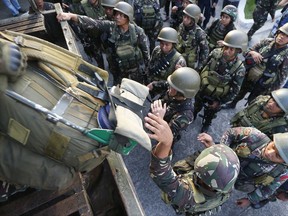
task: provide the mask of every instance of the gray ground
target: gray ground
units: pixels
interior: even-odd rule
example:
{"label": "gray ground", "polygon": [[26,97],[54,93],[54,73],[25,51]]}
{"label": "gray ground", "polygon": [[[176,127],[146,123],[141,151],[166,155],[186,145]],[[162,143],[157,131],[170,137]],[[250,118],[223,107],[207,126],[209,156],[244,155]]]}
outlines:
{"label": "gray ground", "polygon": [[[162,201],[160,195],[160,191],[150,178],[149,173],[149,169],[150,153],[138,145],[128,156],[123,157],[129,171],[137,192],[140,201],[147,216],[172,216],[176,215],[173,209]],[[286,203],[279,201],[272,203],[258,210],[254,210],[250,208],[244,209],[238,208],[235,204],[236,199],[246,195],[236,191],[234,191],[230,200],[223,205],[221,211],[214,215],[223,216],[240,216],[244,215],[248,216],[257,215],[278,216],[283,215],[287,215],[288,207]],[[174,150],[174,162],[185,157],[197,150],[203,149],[203,147],[196,139],[201,127],[201,119],[199,116],[183,134],[182,140],[176,143]],[[229,127],[228,123],[233,114],[240,110],[244,107],[245,102],[243,99],[234,110],[221,110],[218,115],[218,116],[213,122],[209,132],[214,138],[217,141],[225,130]],[[264,27],[260,31],[256,33],[251,42],[250,45],[268,36],[269,30],[272,26],[272,22],[268,20]],[[11,16],[10,12],[6,8],[0,0],[0,19],[7,18]],[[249,24],[243,26],[243,20],[237,20],[238,28],[244,30],[246,33],[251,25],[252,21],[244,21]],[[223,0],[219,0],[216,17],[219,17],[219,12],[221,9]],[[28,2],[25,0],[19,0],[24,8],[28,8]],[[245,0],[241,0],[240,4],[244,4]]]}

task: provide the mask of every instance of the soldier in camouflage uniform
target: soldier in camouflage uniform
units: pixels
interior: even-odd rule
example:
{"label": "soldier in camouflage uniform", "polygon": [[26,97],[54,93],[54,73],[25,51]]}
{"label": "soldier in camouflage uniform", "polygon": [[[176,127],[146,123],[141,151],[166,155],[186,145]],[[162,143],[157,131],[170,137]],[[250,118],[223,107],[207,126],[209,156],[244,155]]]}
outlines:
{"label": "soldier in camouflage uniform", "polygon": [[170,75],[177,69],[181,67],[186,67],[186,62],[182,55],[174,48],[177,43],[177,34],[176,30],[170,27],[165,27],[161,29],[161,30],[158,36],[158,40],[160,41],[160,45],[156,46],[153,51],[149,62],[148,69],[148,82],[149,82],[148,86],[149,90],[154,92],[156,94],[164,91],[161,88],[161,86],[158,88],[155,81],[166,81],[169,75]]}
{"label": "soldier in camouflage uniform", "polygon": [[255,99],[258,95],[268,95],[274,90],[281,88],[285,84],[288,74],[288,23],[280,27],[275,36],[274,39],[270,38],[262,40],[262,41],[251,48],[245,53],[246,75],[239,93],[235,98],[232,103],[224,105],[224,108],[235,108],[237,102],[244,98],[247,93],[250,92],[248,99],[248,103]]}
{"label": "soldier in camouflage uniform", "polygon": [[134,15],[136,24],[144,29],[145,33],[149,39],[150,49],[151,54],[152,52],[155,47],[156,40],[159,33],[163,26],[163,21],[161,17],[160,10],[160,6],[156,0],[134,0]]}
{"label": "soldier in camouflage uniform", "polygon": [[[220,143],[230,146],[236,153],[240,161],[241,169],[234,188],[247,193],[247,198],[244,198],[237,200],[237,205],[241,207],[246,207],[250,205],[257,208],[257,207],[261,201],[265,200],[269,197],[274,194],[277,189],[288,179],[288,171],[287,167],[288,159],[288,147],[287,145],[288,133],[282,133],[274,134],[273,140],[255,128],[247,127],[237,127],[228,129],[222,136]],[[207,148],[214,144],[212,137],[205,133],[203,133],[198,136],[198,140],[202,142]]]}
{"label": "soldier in camouflage uniform", "polygon": [[200,77],[198,73],[193,69],[186,67],[182,67],[175,71],[168,77],[167,82],[159,81],[163,85],[167,86],[165,93],[161,96],[159,100],[154,101],[151,105],[151,109],[153,114],[159,113],[164,120],[168,123],[172,131],[173,135],[173,143],[177,142],[181,137],[181,131],[185,130],[193,121],[193,107],[192,100],[198,91],[200,87]]}
{"label": "soldier in camouflage uniform", "polygon": [[145,76],[145,68],[150,58],[148,40],[142,28],[133,23],[133,14],[134,14],[132,6],[125,2],[121,1],[116,4],[114,10],[114,15],[115,21],[101,20],[94,20],[91,18],[84,16],[79,16],[75,14],[67,13],[63,13],[57,16],[59,21],[64,20],[71,20],[78,23],[85,30],[94,35],[108,34],[107,38],[108,46],[107,58],[110,72],[113,74],[114,81],[114,85],[119,84],[122,78],[128,78],[142,83]]}
{"label": "soldier in camouflage uniform", "polygon": [[229,197],[239,172],[239,161],[232,149],[224,145],[216,145],[206,149],[198,156],[193,165],[189,163],[190,169],[184,174],[177,174],[173,171],[171,163],[172,157],[172,153],[171,149],[173,141],[173,137],[168,124],[159,116],[149,113],[145,119],[146,123],[145,126],[154,134],[149,134],[150,138],[157,140],[158,144],[153,148],[150,167],[150,174],[153,180],[164,193],[164,201],[169,202],[175,210],[177,214],[194,215],[199,215],[213,209],[213,211],[217,210],[216,208],[223,204]]}
{"label": "soldier in camouflage uniform", "polygon": [[[184,12],[182,11],[190,4],[196,4],[196,1],[194,0],[183,0],[181,5],[177,6],[173,6],[171,10],[171,14],[170,27],[174,28],[174,29],[178,30],[180,24],[182,23],[183,19]],[[200,27],[202,23],[202,17],[200,17],[197,23]]]}
{"label": "soldier in camouflage uniform", "polygon": [[101,3],[102,7],[104,8],[105,14],[101,19],[106,20],[108,20],[113,21],[114,19],[113,10],[115,6],[119,1],[120,0],[102,0]]}
{"label": "soldier in camouflage uniform", "polygon": [[204,113],[201,132],[207,131],[212,121],[212,119],[216,117],[216,113],[220,111],[221,105],[232,101],[239,92],[245,76],[245,68],[242,62],[238,57],[238,54],[245,50],[246,50],[248,41],[247,36],[245,33],[238,30],[231,30],[226,36],[223,43],[224,47],[215,49],[210,54],[207,63],[200,74],[201,78],[201,87],[195,98],[194,111],[194,116],[195,118],[204,106]]}
{"label": "soldier in camouflage uniform", "polygon": [[269,95],[261,95],[256,98],[249,106],[245,108],[236,114],[234,116],[229,123],[234,127],[240,127],[238,126],[247,127],[254,127],[264,133],[271,138],[273,137],[273,134],[280,133],[288,132],[288,120],[287,116],[288,112],[288,89],[283,88],[274,91]]}
{"label": "soldier in camouflage uniform", "polygon": [[227,5],[227,6],[223,8],[220,15],[220,19],[216,19],[211,25],[210,27],[209,27],[205,30],[207,34],[208,38],[209,45],[210,51],[216,48],[221,46],[224,39],[228,32],[229,32],[236,29],[234,22],[237,18],[237,9],[235,6],[231,5]]}
{"label": "soldier in camouflage uniform", "polygon": [[278,0],[257,0],[256,7],[253,12],[253,18],[254,22],[247,34],[248,36],[248,40],[250,41],[255,32],[263,26],[267,20],[267,17],[269,13],[272,19],[272,22],[274,22],[275,17],[275,13],[278,2]]}
{"label": "soldier in camouflage uniform", "polygon": [[176,48],[184,57],[186,61],[188,66],[196,70],[197,71],[201,70],[207,59],[209,54],[209,49],[206,32],[200,28],[197,24],[201,14],[200,8],[196,5],[190,3],[184,10],[183,22],[180,24],[178,32],[178,43]]}

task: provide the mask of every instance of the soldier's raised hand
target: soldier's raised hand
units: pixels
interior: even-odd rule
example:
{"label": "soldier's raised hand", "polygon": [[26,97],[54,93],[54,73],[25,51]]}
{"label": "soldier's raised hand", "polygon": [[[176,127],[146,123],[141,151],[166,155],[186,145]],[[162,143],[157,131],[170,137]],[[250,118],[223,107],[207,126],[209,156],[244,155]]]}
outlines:
{"label": "soldier's raised hand", "polygon": [[199,141],[207,148],[215,144],[212,137],[208,134],[206,133],[201,133],[197,136],[197,140]]}
{"label": "soldier's raised hand", "polygon": [[161,100],[157,100],[152,103],[151,104],[151,109],[152,113],[162,118],[163,119],[165,115],[166,111],[166,104],[165,102],[162,106],[162,102]]}

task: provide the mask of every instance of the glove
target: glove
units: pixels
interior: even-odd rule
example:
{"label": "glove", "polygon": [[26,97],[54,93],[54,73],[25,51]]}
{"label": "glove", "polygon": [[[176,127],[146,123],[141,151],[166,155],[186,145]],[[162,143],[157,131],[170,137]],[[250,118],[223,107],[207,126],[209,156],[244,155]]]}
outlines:
{"label": "glove", "polygon": [[21,52],[19,47],[16,45],[12,43],[6,41],[4,42],[0,41],[0,74],[2,75],[6,75],[9,81],[16,81],[17,78],[24,73],[25,70],[27,65],[27,59],[25,55]]}

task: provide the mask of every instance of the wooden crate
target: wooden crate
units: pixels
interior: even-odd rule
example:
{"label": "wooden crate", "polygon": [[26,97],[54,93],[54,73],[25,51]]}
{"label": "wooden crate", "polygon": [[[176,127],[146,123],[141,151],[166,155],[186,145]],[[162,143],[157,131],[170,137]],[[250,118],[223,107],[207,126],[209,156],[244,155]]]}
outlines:
{"label": "wooden crate", "polygon": [[9,30],[22,33],[26,33],[27,34],[36,32],[45,31],[44,20],[44,19],[42,14],[33,14],[31,15],[27,14],[23,14],[22,16],[5,19],[0,20],[0,31]]}
{"label": "wooden crate", "polygon": [[3,203],[0,208],[0,216],[17,216],[21,215],[25,216],[29,216],[33,215],[38,216],[58,216],[75,215],[92,216],[93,214],[91,207],[88,201],[88,196],[84,187],[82,184],[82,177],[80,173],[71,187],[61,191],[44,191],[44,190],[21,193],[17,196],[7,202]]}

